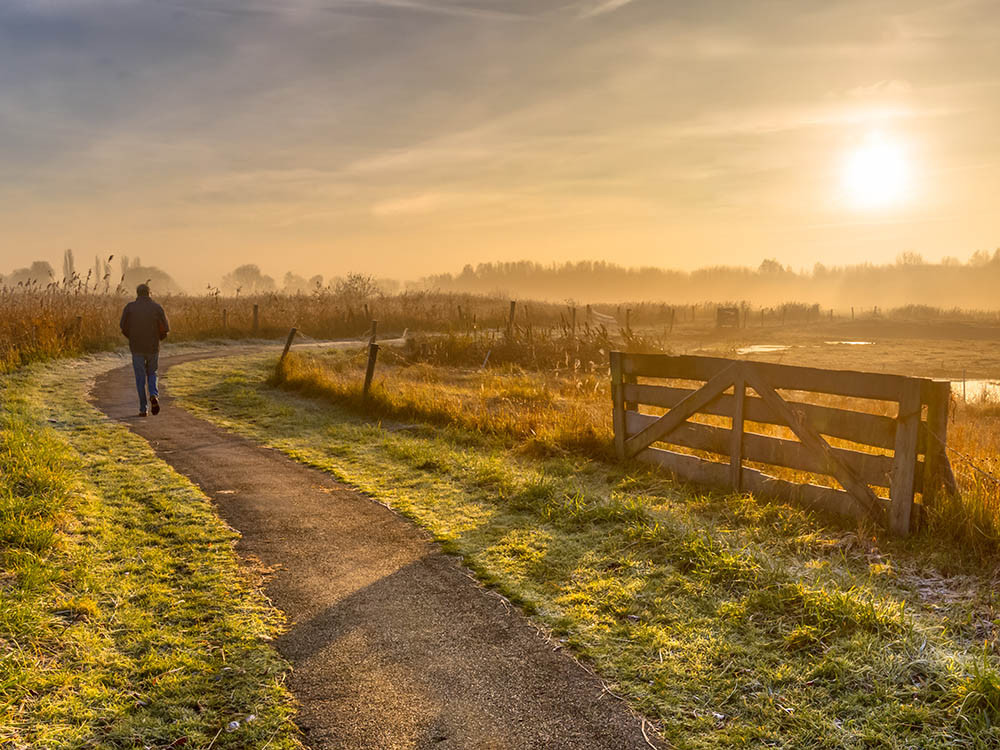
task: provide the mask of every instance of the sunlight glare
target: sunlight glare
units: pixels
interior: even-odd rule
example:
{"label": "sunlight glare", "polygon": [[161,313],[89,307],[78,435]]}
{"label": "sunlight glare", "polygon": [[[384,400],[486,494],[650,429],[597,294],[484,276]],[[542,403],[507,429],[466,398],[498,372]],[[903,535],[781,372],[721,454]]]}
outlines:
{"label": "sunlight glare", "polygon": [[906,198],[909,191],[911,179],[910,167],[906,152],[901,143],[882,134],[875,133],[868,136],[864,142],[848,154],[843,168],[843,184],[848,200],[856,207],[866,209],[884,208],[901,202]]}

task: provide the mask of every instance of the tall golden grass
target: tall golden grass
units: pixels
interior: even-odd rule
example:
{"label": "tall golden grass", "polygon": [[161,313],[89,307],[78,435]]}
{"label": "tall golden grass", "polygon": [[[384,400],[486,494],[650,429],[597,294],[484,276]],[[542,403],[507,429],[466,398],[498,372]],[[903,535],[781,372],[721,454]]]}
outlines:
{"label": "tall golden grass", "polygon": [[[272,294],[229,298],[217,294],[156,298],[165,307],[171,326],[171,341],[216,339],[279,338],[295,325],[304,336],[320,339],[361,337],[370,329],[371,319],[377,319],[380,333],[400,335],[405,329],[437,332],[460,331],[481,335],[490,330],[505,329],[509,315],[509,302],[506,298],[429,292],[406,292],[393,295],[340,293],[327,289],[307,295]],[[32,286],[0,290],[0,372],[9,371],[34,360],[112,349],[124,343],[118,328],[121,309],[131,296],[120,294],[93,294],[77,286],[53,284],[46,287]],[[515,327],[528,332],[565,323],[568,313],[565,305],[532,303],[518,307]],[[253,329],[253,307],[259,309],[259,328]]]}

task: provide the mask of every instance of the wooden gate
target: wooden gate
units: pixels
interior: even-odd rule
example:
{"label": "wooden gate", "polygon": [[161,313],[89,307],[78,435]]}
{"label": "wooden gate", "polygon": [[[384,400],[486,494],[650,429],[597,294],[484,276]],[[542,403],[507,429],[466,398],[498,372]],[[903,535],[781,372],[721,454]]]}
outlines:
{"label": "wooden gate", "polygon": [[[779,497],[805,506],[855,518],[869,518],[899,536],[907,536],[918,522],[912,508],[917,492],[926,505],[951,472],[945,450],[950,382],[892,375],[820,369],[708,357],[610,353],[615,441],[619,458],[636,458],[662,466],[686,481]],[[895,417],[791,400],[789,393],[801,391],[896,403]],[[843,489],[783,480],[744,465],[745,461],[831,476]],[[797,440],[746,431],[746,422],[789,427]],[[652,446],[659,442],[727,457],[729,464]],[[731,427],[719,427],[690,420],[697,413],[731,418]],[[697,389],[645,382],[652,379],[684,380],[704,383]],[[662,416],[640,413],[639,403],[667,409]],[[827,438],[849,441],[850,445],[832,447]],[[888,499],[879,496],[871,487],[888,489]]]}

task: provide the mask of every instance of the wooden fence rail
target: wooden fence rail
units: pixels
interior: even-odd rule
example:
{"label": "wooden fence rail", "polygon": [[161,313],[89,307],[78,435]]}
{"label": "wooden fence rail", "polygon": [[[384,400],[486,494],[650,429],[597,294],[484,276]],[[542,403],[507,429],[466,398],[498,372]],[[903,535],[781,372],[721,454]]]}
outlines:
{"label": "wooden fence rail", "polygon": [[[829,370],[708,357],[610,353],[615,441],[619,458],[636,458],[662,466],[686,481],[780,497],[810,507],[855,518],[869,518],[898,536],[907,536],[918,522],[913,510],[917,492],[926,506],[951,474],[946,451],[950,382],[893,375]],[[743,465],[746,461],[833,477],[842,489],[783,480]],[[819,393],[847,398],[844,408],[793,401],[794,392]],[[895,417],[855,410],[862,405],[849,399],[893,401]],[[746,422],[789,428],[795,440],[747,431]],[[726,463],[652,446],[661,442],[727,458]],[[721,427],[690,420],[697,414],[731,418],[731,427]],[[697,388],[644,382],[638,380],[676,380],[703,383]],[[640,403],[668,410],[662,415],[643,414],[639,409]],[[851,446],[831,446],[828,437],[850,442]],[[888,501],[878,495],[871,487],[888,489]]]}

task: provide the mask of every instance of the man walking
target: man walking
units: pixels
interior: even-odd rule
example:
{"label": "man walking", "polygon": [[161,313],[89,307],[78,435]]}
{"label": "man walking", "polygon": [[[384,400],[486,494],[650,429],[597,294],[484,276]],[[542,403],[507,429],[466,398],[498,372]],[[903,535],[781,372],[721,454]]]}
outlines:
{"label": "man walking", "polygon": [[125,305],[120,324],[121,332],[128,338],[140,405],[139,417],[147,417],[147,386],[152,414],[157,415],[160,411],[157,386],[157,373],[159,346],[160,341],[166,338],[169,328],[167,319],[162,307],[151,299],[149,286],[145,283],[137,285],[137,299]]}

